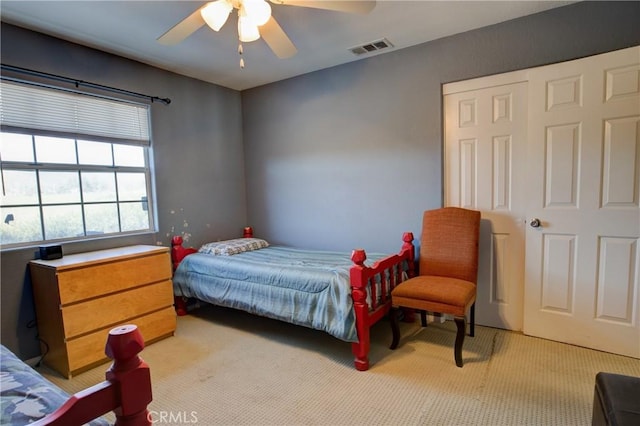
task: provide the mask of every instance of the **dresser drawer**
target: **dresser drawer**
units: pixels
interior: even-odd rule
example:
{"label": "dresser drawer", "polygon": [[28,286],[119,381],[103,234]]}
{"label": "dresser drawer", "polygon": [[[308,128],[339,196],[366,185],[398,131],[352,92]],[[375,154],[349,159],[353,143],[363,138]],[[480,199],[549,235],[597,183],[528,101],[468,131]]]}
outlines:
{"label": "dresser drawer", "polygon": [[83,303],[79,303],[62,307],[62,317],[64,333],[68,339],[102,328],[115,326],[131,318],[167,307],[173,306],[173,290],[171,281],[164,281],[158,283],[135,288],[126,292],[114,293],[104,297],[88,300]]}
{"label": "dresser drawer", "polygon": [[110,293],[124,290],[144,284],[157,282],[171,279],[172,274],[170,258],[168,252],[148,256],[138,257],[112,262],[103,263],[76,269],[69,269],[57,272],[60,302],[63,305],[76,302]]}
{"label": "dresser drawer", "polygon": [[[105,353],[105,344],[109,331],[112,327],[107,328],[73,339],[67,341],[68,363],[69,371],[61,371],[65,376],[69,377],[73,374],[89,369],[103,362],[108,359]],[[140,331],[146,344],[173,334],[176,328],[176,315],[172,306],[140,317],[134,318],[129,321],[116,324],[114,327],[127,324],[135,324]],[[140,355],[144,358],[144,352]]]}

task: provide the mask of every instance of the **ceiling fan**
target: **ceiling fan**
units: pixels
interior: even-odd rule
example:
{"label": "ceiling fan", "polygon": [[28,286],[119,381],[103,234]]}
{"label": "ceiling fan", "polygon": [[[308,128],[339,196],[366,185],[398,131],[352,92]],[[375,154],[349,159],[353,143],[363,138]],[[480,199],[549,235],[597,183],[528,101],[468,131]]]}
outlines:
{"label": "ceiling fan", "polygon": [[[277,57],[285,59],[296,54],[297,49],[282,28],[271,14],[271,7],[266,0],[216,0],[205,4],[167,31],[157,39],[161,44],[174,45],[179,43],[206,24],[215,31],[219,31],[225,23],[233,10],[237,10],[239,43],[238,53],[242,56],[242,43],[258,40],[261,36]],[[337,1],[323,0],[270,0],[270,2],[279,5],[297,6],[343,12],[365,14],[370,12],[376,6],[376,1],[356,0]],[[239,66],[244,67],[244,62],[241,57]]]}

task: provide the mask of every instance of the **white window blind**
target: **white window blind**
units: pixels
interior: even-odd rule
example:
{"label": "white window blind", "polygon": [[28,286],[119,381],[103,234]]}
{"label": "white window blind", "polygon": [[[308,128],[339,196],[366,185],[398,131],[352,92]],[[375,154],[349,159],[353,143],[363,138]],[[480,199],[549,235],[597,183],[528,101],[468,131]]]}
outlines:
{"label": "white window blind", "polygon": [[70,91],[22,83],[14,81],[2,80],[0,84],[0,123],[3,128],[18,128],[76,135],[77,136],[114,138],[146,146],[150,145],[149,118],[149,109],[148,105],[116,100]]}

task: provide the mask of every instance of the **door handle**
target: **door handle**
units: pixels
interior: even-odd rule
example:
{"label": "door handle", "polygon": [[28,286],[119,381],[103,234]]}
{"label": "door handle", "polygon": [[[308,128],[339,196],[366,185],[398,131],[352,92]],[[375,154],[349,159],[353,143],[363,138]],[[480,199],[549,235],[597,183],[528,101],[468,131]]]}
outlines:
{"label": "door handle", "polygon": [[531,219],[530,226],[534,228],[538,228],[541,227],[541,221],[537,218]]}

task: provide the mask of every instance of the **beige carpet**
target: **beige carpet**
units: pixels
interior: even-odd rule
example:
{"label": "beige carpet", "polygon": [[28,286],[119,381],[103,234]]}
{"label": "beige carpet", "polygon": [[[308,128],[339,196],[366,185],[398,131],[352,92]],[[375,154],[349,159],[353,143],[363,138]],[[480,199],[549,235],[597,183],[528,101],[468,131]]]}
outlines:
{"label": "beige carpet", "polygon": [[[350,345],[321,332],[253,316],[242,312],[206,306],[185,317],[179,317],[176,335],[147,347],[141,355],[151,367],[154,399],[150,407],[157,424],[238,425],[590,425],[595,373],[604,371],[640,376],[640,360],[525,336],[519,333],[484,327],[476,327],[476,338],[466,337],[463,354],[465,366],[457,369],[453,357],[454,323],[436,324],[420,330],[416,324],[403,324],[403,338],[397,351],[389,351],[390,333],[387,321],[376,325],[372,331],[371,369],[365,373],[353,369]],[[106,365],[66,380],[41,367],[41,372],[67,391],[74,392],[103,380]]]}

